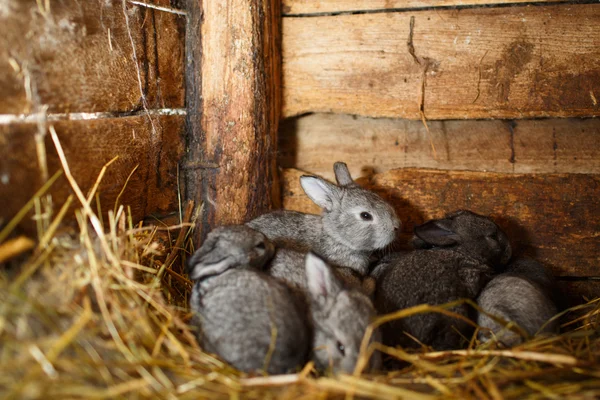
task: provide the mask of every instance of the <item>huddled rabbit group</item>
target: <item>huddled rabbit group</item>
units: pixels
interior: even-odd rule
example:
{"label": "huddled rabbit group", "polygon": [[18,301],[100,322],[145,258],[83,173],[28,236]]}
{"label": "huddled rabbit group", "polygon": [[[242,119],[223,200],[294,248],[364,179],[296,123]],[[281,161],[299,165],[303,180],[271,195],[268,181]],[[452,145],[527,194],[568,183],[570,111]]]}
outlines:
{"label": "huddled rabbit group", "polygon": [[[374,341],[389,346],[428,346],[438,350],[460,348],[473,333],[473,325],[479,324],[478,337],[480,341],[495,340],[507,346],[518,344],[524,336],[557,329],[551,319],[557,312],[553,299],[553,278],[540,263],[527,259],[511,259],[512,253],[508,238],[492,220],[465,210],[456,211],[441,219],[428,221],[414,229],[413,250],[389,254],[378,260],[373,255],[378,251],[388,248],[397,237],[402,225],[393,208],[376,193],[362,188],[353,181],[345,163],[333,164],[337,185],[315,176],[301,176],[300,183],[307,196],[323,210],[321,216],[284,210],[267,213],[243,225],[219,227],[213,230],[188,262],[190,278],[195,282],[190,302],[198,338],[204,350],[215,354],[243,372],[262,371],[275,374],[298,370],[310,359],[318,369],[351,373],[356,367],[362,346]],[[367,329],[378,314],[386,314],[420,304],[440,305],[461,299],[477,300],[479,312],[459,301],[450,311],[462,318],[440,313],[422,313],[384,323],[380,329]],[[381,368],[381,355],[375,351],[366,365],[374,369]]]}

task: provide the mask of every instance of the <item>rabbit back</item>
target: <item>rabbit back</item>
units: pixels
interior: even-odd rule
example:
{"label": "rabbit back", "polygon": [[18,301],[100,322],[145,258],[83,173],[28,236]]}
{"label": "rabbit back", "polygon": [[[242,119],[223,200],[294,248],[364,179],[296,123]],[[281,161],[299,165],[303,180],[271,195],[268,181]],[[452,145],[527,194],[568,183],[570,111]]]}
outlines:
{"label": "rabbit back", "polygon": [[195,314],[194,322],[200,326],[199,338],[205,350],[217,354],[233,366],[245,372],[264,370],[271,374],[290,372],[303,365],[306,360],[310,339],[305,315],[288,288],[275,279],[256,271],[244,269],[235,269],[196,283],[191,300],[191,306]]}
{"label": "rabbit back", "polygon": [[[388,264],[377,267],[377,285],[375,293],[375,304],[379,313],[389,313],[421,304],[439,305],[463,298],[474,298],[489,279],[492,272],[491,268],[474,260],[466,259],[461,255],[449,249],[416,250],[401,256],[395,256],[383,261]],[[402,332],[408,333],[422,343],[441,350],[459,347],[461,340],[459,332],[467,336],[471,330],[470,325],[463,320],[437,313],[421,313],[402,319],[392,321],[382,326],[384,344],[393,345],[416,346],[416,342]],[[465,317],[469,317],[469,310],[466,305],[460,304],[449,310]]]}
{"label": "rabbit back", "polygon": [[[478,304],[485,312],[501,318],[507,322],[513,322],[531,336],[541,332],[555,332],[558,327],[558,320],[547,323],[558,311],[546,289],[527,277],[511,273],[506,273],[498,276],[491,280],[483,290],[478,299]],[[523,338],[517,333],[505,328],[501,323],[495,321],[484,313],[479,313],[477,320],[479,327],[487,328],[493,332],[500,342],[507,346],[513,346],[522,342]],[[479,336],[480,340],[487,341],[492,336],[483,329]]]}

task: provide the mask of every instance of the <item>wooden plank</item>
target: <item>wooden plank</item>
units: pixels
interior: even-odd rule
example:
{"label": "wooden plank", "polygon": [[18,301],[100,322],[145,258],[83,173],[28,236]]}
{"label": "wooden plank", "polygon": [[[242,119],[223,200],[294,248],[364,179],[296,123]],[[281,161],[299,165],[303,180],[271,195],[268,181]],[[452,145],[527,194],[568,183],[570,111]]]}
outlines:
{"label": "wooden plank", "polygon": [[473,6],[498,5],[529,3],[539,3],[558,2],[561,0],[540,0],[536,1],[526,0],[424,0],[322,0],[318,1],[310,0],[282,0],[282,6],[283,16],[287,15],[333,13],[364,11],[377,11],[411,9],[442,7],[450,7],[454,6],[458,7]]}
{"label": "wooden plank", "polygon": [[[506,232],[513,244],[515,254],[531,256],[551,267],[555,274],[562,276],[600,276],[600,218],[600,201],[600,175],[568,174],[510,174],[477,172],[404,169],[375,175],[359,182],[381,194],[393,204],[403,224],[403,234],[401,239],[405,244],[412,235],[413,227],[429,219],[442,217],[445,213],[458,209],[467,209],[486,215],[491,215]],[[284,170],[283,176],[284,198],[284,208],[315,213],[315,208],[299,186],[297,170]]]}
{"label": "wooden plank", "polygon": [[[105,213],[114,207],[117,197],[124,186],[130,173],[137,167],[121,196],[120,203],[131,207],[133,219],[137,221],[149,214],[177,210],[177,165],[184,152],[183,136],[184,116],[165,116],[153,118],[154,130],[146,116],[135,116],[125,118],[84,121],[62,121],[54,124],[73,174],[85,194],[93,186],[103,165],[114,157],[120,156],[109,168],[99,188],[102,207]],[[43,183],[42,175],[36,153],[35,137],[38,126],[31,124],[0,125],[0,219],[5,223],[19,211]],[[53,186],[51,192],[56,212],[71,192],[68,182],[62,177]],[[48,169],[51,175],[61,167],[53,144],[48,134],[44,140],[48,161]],[[28,218],[21,227],[28,233],[32,233],[32,221]],[[66,219],[72,221],[74,217],[71,212]]]}
{"label": "wooden plank", "polygon": [[[600,115],[600,13],[600,4],[574,5],[559,4],[545,6],[428,10],[420,11],[292,18],[283,18],[283,113],[285,117],[311,112],[333,112],[379,117],[394,117],[421,119],[421,104],[427,119],[521,118],[534,117],[575,117]],[[412,56],[407,43],[411,43],[414,50]],[[413,17],[414,23],[410,41],[411,23]]]}
{"label": "wooden plank", "polygon": [[279,200],[276,162],[277,138],[280,104],[280,74],[279,41],[280,2],[276,0],[228,0],[217,3],[206,0],[188,1],[187,62],[188,150],[186,168],[186,197],[204,205],[201,221],[194,232],[197,243],[216,225],[241,222],[252,218],[276,206]]}
{"label": "wooden plank", "polygon": [[332,161],[339,160],[346,162],[355,177],[384,172],[390,169],[407,167],[516,173],[600,173],[600,119],[552,119],[507,121],[477,120],[430,121],[428,134],[421,121],[382,118],[376,119],[336,114],[312,114],[283,121],[280,126],[279,145],[279,165],[284,168],[298,168],[333,180]]}
{"label": "wooden plank", "polygon": [[[125,112],[147,108],[178,108],[184,105],[183,69],[185,16],[117,0],[91,1],[64,0],[38,3],[34,0],[6,0],[0,13],[0,23],[3,33],[0,37],[0,86],[2,93],[0,100],[0,114],[25,114],[41,111],[45,105],[50,113],[93,112]],[[162,0],[154,4],[161,5],[170,3]],[[142,92],[146,99],[146,105],[142,101]]]}

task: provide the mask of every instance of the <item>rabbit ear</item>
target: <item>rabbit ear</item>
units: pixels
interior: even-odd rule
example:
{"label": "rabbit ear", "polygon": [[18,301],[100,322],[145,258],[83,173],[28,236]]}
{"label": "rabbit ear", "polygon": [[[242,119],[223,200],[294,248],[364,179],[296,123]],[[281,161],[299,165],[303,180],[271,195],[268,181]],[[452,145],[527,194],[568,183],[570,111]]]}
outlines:
{"label": "rabbit ear", "polygon": [[355,183],[351,176],[351,175],[346,164],[342,162],[336,162],[334,165],[334,171],[337,183],[341,186],[347,186],[354,185]]}
{"label": "rabbit ear", "polygon": [[338,187],[328,182],[321,178],[314,176],[301,176],[300,181],[302,188],[311,200],[320,207],[330,212],[337,201],[339,189]]}
{"label": "rabbit ear", "polygon": [[322,305],[326,304],[329,299],[336,295],[340,289],[339,285],[331,269],[322,259],[310,251],[305,258],[305,263],[307,284],[311,298],[318,303]]}
{"label": "rabbit ear", "polygon": [[223,273],[233,265],[233,259],[230,257],[226,257],[217,261],[203,262],[202,260],[191,268],[190,278],[194,280],[198,280],[213,275],[217,275]]}
{"label": "rabbit ear", "polygon": [[414,231],[417,237],[428,244],[436,246],[448,246],[458,244],[460,240],[460,236],[451,229],[451,221],[447,219],[441,219],[439,220],[433,220],[416,227],[415,227]]}

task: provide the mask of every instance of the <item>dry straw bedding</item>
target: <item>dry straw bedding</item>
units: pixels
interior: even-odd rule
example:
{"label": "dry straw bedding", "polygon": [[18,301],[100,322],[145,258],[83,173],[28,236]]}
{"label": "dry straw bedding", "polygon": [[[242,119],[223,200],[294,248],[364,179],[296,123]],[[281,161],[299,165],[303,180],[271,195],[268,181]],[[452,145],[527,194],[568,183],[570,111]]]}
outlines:
{"label": "dry straw bedding", "polygon": [[[132,223],[125,208],[110,210],[108,220],[102,221],[95,202],[97,185],[85,196],[70,175],[67,160],[62,155],[64,173],[75,194],[56,213],[44,193],[52,182],[40,190],[19,215],[0,232],[0,261],[29,250],[16,268],[3,268],[0,274],[0,397],[10,399],[51,398],[258,398],[395,398],[422,399],[451,397],[464,399],[539,398],[573,398],[590,399],[600,397],[600,349],[599,326],[600,298],[565,312],[561,336],[534,338],[514,349],[500,349],[472,341],[468,350],[432,352],[425,349],[408,351],[377,346],[382,351],[405,363],[401,370],[376,374],[363,374],[360,363],[354,375],[333,376],[316,374],[310,363],[296,374],[277,376],[248,376],[234,370],[215,356],[204,353],[195,340],[193,330],[187,324],[190,318],[186,300],[192,285],[180,268],[191,251],[189,236],[198,209],[189,204],[182,207],[180,225],[146,227]],[[38,229],[38,241],[8,237],[17,221],[25,217],[32,208]],[[447,306],[434,307],[423,305],[380,318],[375,324],[421,312],[446,312]],[[81,203],[76,212],[79,228],[71,231],[61,228],[63,218],[74,201]],[[373,348],[364,348],[364,359]],[[58,139],[53,135],[60,155]]]}

